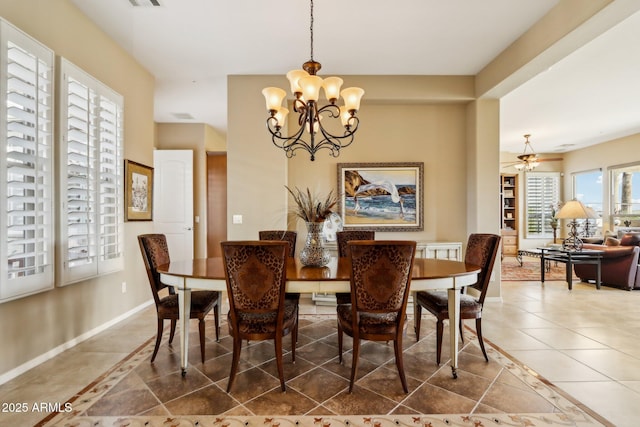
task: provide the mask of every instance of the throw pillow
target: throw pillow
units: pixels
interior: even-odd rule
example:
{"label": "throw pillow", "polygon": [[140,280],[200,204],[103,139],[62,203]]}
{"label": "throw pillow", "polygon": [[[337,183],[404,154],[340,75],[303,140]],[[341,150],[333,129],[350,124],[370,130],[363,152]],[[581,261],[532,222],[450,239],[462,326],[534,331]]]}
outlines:
{"label": "throw pillow", "polygon": [[607,237],[605,241],[605,245],[608,246],[619,246],[621,241],[613,237]]}
{"label": "throw pillow", "polygon": [[637,233],[634,232],[630,233],[626,233],[622,238],[620,241],[620,245],[627,246],[636,246],[640,245],[640,233]]}

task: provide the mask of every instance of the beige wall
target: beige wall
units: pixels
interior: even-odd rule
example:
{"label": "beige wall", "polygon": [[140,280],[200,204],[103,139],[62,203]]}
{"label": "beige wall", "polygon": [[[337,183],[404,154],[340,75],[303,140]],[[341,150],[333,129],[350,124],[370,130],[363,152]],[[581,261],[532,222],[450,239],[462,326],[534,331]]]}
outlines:
{"label": "beige wall", "polygon": [[193,150],[194,182],[194,216],[199,217],[199,222],[194,221],[194,255],[199,258],[207,257],[207,207],[206,203],[207,195],[207,178],[206,153],[214,151],[226,151],[226,142],[220,133],[208,125],[197,123],[192,124],[172,123],[157,123],[156,128],[156,148],[161,150],[184,149]]}
{"label": "beige wall", "polygon": [[[147,279],[140,258],[136,235],[151,231],[151,222],[131,222],[125,224],[125,270],[119,272],[41,293],[36,295],[0,304],[0,334],[0,342],[6,343],[0,349],[0,376],[100,326],[149,301],[151,296]],[[148,165],[152,164],[152,151],[154,138],[153,109],[154,78],[125,52],[109,39],[66,0],[1,0],[0,5],[0,16],[49,47],[58,55],[62,55],[125,97],[124,124],[125,158]],[[121,282],[127,282],[127,293],[121,294]]]}
{"label": "beige wall", "polygon": [[[346,86],[360,86],[366,89],[359,114],[361,120],[355,143],[343,150],[338,158],[330,157],[327,151],[319,151],[313,163],[306,152],[299,152],[293,159],[287,159],[283,151],[274,147],[262,120],[247,121],[245,117],[268,117],[261,92],[262,87],[273,85],[287,88],[284,76],[229,76],[228,160],[229,164],[228,234],[230,239],[256,239],[259,229],[287,227],[288,198],[285,186],[308,188],[324,193],[337,189],[337,164],[352,162],[424,162],[424,232],[378,232],[377,238],[466,242],[469,232],[499,232],[498,190],[499,104],[497,100],[474,101],[473,77],[387,76],[343,76]],[[295,223],[288,227],[300,231],[298,247],[305,233],[303,224]],[[243,215],[243,225],[231,224],[233,214]],[[499,295],[499,285],[492,289],[492,295]],[[291,116],[288,123],[296,123]]]}

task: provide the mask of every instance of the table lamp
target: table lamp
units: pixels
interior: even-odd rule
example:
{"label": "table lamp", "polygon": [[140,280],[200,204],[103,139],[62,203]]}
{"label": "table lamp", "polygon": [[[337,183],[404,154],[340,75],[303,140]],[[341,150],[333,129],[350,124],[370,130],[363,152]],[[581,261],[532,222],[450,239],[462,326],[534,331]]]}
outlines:
{"label": "table lamp", "polygon": [[567,225],[570,229],[568,236],[563,242],[563,249],[570,251],[578,251],[582,250],[583,244],[582,240],[578,237],[577,226],[578,226],[577,219],[592,219],[598,217],[596,212],[592,209],[586,207],[579,201],[574,199],[565,203],[557,213],[555,218],[562,219],[569,219],[573,220]]}

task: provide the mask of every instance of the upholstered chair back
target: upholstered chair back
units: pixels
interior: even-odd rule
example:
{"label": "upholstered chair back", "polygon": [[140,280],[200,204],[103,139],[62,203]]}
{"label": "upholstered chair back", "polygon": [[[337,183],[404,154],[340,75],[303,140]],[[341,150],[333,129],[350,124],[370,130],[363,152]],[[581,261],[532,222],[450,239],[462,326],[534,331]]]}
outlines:
{"label": "upholstered chair back", "polygon": [[281,230],[263,230],[259,232],[259,240],[266,240],[287,241],[290,245],[289,256],[294,258],[295,254],[297,235],[297,231]]}
{"label": "upholstered chair back", "polygon": [[141,250],[147,273],[156,305],[158,305],[160,300],[158,292],[168,286],[171,294],[175,293],[173,288],[164,284],[160,281],[160,275],[157,269],[158,266],[169,263],[170,259],[168,247],[166,238],[164,234],[146,234],[138,236],[139,245]]}
{"label": "upholstered chair back", "polygon": [[354,240],[375,240],[375,231],[363,230],[344,230],[336,233],[338,252],[339,257],[344,257],[348,256],[347,247],[347,242]]}
{"label": "upholstered chair back", "polygon": [[492,234],[483,234],[478,233],[470,235],[467,244],[465,258],[465,262],[479,266],[482,268],[478,276],[478,280],[475,284],[471,286],[480,292],[479,303],[482,304],[485,298],[500,242],[500,236]]}

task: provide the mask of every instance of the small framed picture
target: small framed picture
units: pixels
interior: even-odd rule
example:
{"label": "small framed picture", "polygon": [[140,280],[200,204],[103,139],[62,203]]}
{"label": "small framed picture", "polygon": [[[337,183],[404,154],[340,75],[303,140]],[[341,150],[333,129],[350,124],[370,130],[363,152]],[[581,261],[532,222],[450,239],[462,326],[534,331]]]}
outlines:
{"label": "small framed picture", "polygon": [[153,168],[130,160],[125,160],[125,221],[151,221],[153,217]]}

